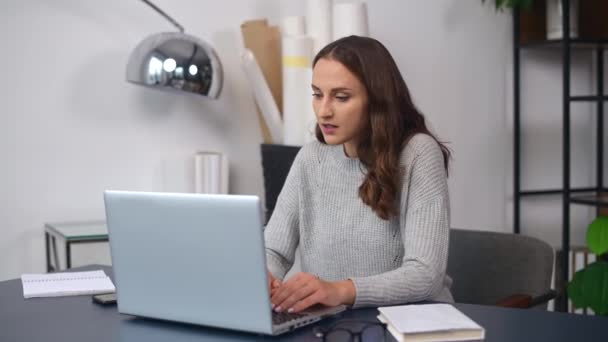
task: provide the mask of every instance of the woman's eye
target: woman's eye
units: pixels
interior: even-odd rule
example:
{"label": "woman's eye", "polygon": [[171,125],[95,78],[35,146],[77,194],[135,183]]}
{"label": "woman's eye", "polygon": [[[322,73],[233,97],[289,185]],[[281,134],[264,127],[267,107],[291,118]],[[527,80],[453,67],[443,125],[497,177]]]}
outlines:
{"label": "woman's eye", "polygon": [[311,95],[315,98],[321,98],[322,95],[318,93],[314,93]]}
{"label": "woman's eye", "polygon": [[349,96],[335,96],[336,99],[342,102],[344,102],[348,100],[349,98]]}

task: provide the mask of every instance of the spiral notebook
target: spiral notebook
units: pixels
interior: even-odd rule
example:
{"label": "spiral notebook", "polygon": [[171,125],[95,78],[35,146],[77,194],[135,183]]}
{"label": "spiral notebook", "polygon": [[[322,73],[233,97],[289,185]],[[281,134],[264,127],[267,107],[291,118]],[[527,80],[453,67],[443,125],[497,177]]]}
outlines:
{"label": "spiral notebook", "polygon": [[54,273],[46,274],[24,274],[21,276],[24,298],[69,296],[98,294],[115,292],[115,287],[111,280],[102,269],[97,271],[75,272]]}

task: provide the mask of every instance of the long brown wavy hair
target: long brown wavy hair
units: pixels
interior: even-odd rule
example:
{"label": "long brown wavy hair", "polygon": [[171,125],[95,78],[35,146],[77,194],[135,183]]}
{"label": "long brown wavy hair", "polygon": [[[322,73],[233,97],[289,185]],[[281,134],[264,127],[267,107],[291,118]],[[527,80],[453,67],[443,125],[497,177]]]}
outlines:
{"label": "long brown wavy hair", "polygon": [[[322,58],[338,61],[342,64],[360,80],[367,90],[369,119],[367,125],[359,139],[357,151],[358,157],[368,171],[359,189],[359,197],[381,218],[386,220],[398,215],[397,199],[402,171],[399,158],[402,150],[412,136],[418,133],[423,133],[433,137],[440,147],[443,155],[446,172],[451,154],[450,150],[432,134],[426,126],[424,117],[414,105],[408,88],[394,60],[385,46],[375,39],[357,36],[350,36],[335,41],[324,47],[314,58],[313,67]],[[316,137],[320,142],[325,143],[321,130],[316,126]]]}

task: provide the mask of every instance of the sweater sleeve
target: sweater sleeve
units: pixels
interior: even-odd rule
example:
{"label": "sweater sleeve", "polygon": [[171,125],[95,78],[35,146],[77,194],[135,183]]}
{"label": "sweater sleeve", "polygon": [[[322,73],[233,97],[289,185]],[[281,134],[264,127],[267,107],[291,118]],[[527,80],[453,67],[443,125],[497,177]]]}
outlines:
{"label": "sweater sleeve", "polygon": [[278,197],[275,208],[264,232],[267,267],[274,276],[279,279],[283,279],[285,275],[293,265],[295,258],[295,253],[299,240],[299,210],[300,206],[299,191],[301,180],[302,164],[302,149],[297,155],[291,167],[282,189]]}
{"label": "sweater sleeve", "polygon": [[414,149],[415,155],[410,167],[409,178],[404,179],[404,186],[409,183],[408,190],[404,188],[400,202],[399,227],[404,248],[404,254],[401,265],[396,269],[383,273],[365,277],[357,277],[351,278],[356,289],[355,307],[391,305],[431,299],[439,295],[443,288],[447,263],[449,232],[449,201],[446,172],[444,168],[443,156],[437,143],[429,136],[425,136],[424,144],[416,144]]}

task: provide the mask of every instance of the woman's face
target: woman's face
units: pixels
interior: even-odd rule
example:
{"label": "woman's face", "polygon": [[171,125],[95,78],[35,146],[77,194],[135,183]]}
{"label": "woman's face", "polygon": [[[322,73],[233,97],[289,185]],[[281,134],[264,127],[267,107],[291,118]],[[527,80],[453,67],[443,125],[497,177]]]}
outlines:
{"label": "woman's face", "polygon": [[326,143],[331,145],[344,144],[346,153],[352,157],[356,157],[356,150],[361,132],[365,129],[368,119],[368,95],[364,85],[344,65],[337,61],[325,58],[321,58],[316,64],[313,70],[312,88],[313,92],[313,106],[317,120]]}

